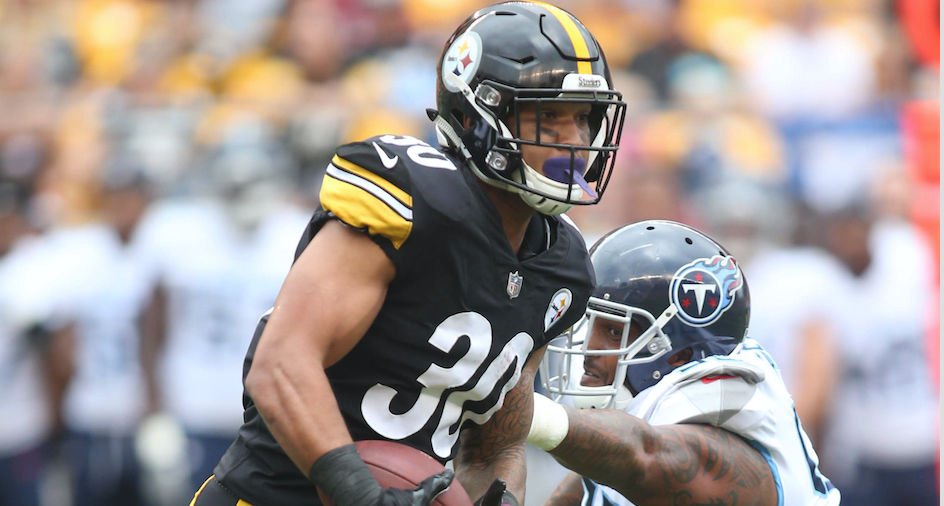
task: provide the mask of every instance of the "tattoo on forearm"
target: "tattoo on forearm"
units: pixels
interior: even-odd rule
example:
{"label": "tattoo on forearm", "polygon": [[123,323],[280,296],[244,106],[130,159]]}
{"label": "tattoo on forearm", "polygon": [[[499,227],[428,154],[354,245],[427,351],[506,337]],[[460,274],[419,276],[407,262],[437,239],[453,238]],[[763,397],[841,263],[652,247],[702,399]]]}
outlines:
{"label": "tattoo on forearm", "polygon": [[684,452],[688,458],[695,461],[696,473],[680,472],[671,466],[671,460],[667,460],[668,468],[676,476],[679,483],[689,483],[700,473],[709,474],[715,481],[723,480],[742,488],[751,488],[760,486],[766,478],[770,476],[770,469],[765,459],[737,435],[720,428],[708,426],[675,426],[666,428],[663,432],[665,440],[682,440],[688,451]]}
{"label": "tattoo on forearm", "polygon": [[731,491],[729,495],[730,501],[720,497],[710,498],[706,500],[709,502],[700,501],[696,503],[693,500],[691,492],[687,491],[681,491],[674,494],[672,505],[677,506],[734,506],[738,505],[737,498],[738,496],[737,491]]}
{"label": "tattoo on forearm", "polygon": [[776,493],[770,468],[763,456],[737,435],[716,427],[701,425],[650,426],[644,421],[620,411],[610,410],[571,412],[571,428],[566,441],[551,453],[570,468],[594,480],[614,487],[638,505],[696,506],[763,506],[772,501],[776,505]]}
{"label": "tattoo on forearm", "polygon": [[582,411],[570,410],[570,428],[566,439],[551,453],[568,468],[601,483],[611,484],[619,480],[629,486],[635,486],[643,480],[645,471],[639,457],[643,449],[654,449],[656,445],[655,438],[650,434],[646,434],[641,424],[635,423],[637,419],[617,410],[604,410]]}
{"label": "tattoo on forearm", "polygon": [[576,473],[569,473],[561,482],[552,494],[548,497],[543,506],[579,506],[583,497],[584,491],[583,486],[581,482],[582,478]]}
{"label": "tattoo on forearm", "polygon": [[530,427],[533,410],[533,384],[536,367],[524,367],[516,387],[507,393],[502,409],[494,414],[490,420],[482,426],[471,424],[462,429],[459,452],[454,463],[458,479],[474,500],[483,494],[495,477],[500,477],[508,483],[508,490],[515,494],[523,505],[524,499],[524,488],[526,477],[525,441]]}

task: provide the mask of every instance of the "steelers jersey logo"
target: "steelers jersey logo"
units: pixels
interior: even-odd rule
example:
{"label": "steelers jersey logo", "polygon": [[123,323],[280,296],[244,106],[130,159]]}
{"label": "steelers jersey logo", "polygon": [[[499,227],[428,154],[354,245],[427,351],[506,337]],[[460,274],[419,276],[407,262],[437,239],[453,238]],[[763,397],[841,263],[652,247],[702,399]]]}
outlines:
{"label": "steelers jersey logo", "polygon": [[553,296],[546,311],[545,318],[545,332],[564,315],[571,306],[573,297],[572,292],[566,288],[561,288]]}
{"label": "steelers jersey logo", "polygon": [[451,73],[463,80],[467,84],[471,82],[477,72],[482,55],[482,41],[477,33],[470,31],[457,38],[446,53],[442,64],[443,82],[446,88],[453,92],[460,92],[458,88],[452,85],[445,77],[446,73]]}
{"label": "steelers jersey logo", "polygon": [[731,257],[716,255],[710,258],[702,258],[685,265],[676,272],[670,286],[669,300],[678,310],[678,316],[689,325],[700,327],[709,325],[717,321],[724,312],[731,307],[738,293],[743,285],[741,272],[735,260]]}

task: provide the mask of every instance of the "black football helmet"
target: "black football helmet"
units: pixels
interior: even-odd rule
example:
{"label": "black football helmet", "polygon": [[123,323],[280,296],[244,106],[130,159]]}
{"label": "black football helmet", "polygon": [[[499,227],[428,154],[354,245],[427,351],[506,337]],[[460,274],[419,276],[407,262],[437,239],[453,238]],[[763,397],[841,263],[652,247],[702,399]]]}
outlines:
{"label": "black football helmet", "polygon": [[[437,90],[437,111],[428,111],[436,126],[440,144],[465,160],[475,173],[487,183],[519,194],[532,207],[545,214],[561,214],[576,204],[595,204],[603,194],[614,163],[625,115],[625,104],[620,93],[612,89],[611,75],[602,50],[593,35],[570,13],[544,2],[508,2],[484,8],[467,19],[447,41],[438,65]],[[590,144],[578,145],[543,142],[540,137],[540,107],[553,102],[590,103]],[[539,172],[526,164],[521,155],[521,145],[546,146],[570,151],[569,157],[552,157]],[[537,139],[525,140],[512,134],[509,124],[516,126],[513,132],[521,132],[519,110],[523,106],[535,107],[537,114]]]}
{"label": "black football helmet", "polygon": [[[590,250],[596,278],[596,288],[590,299],[584,320],[571,331],[559,337],[549,345],[541,369],[544,385],[556,401],[563,395],[572,395],[578,407],[624,407],[632,397],[655,384],[673,369],[668,359],[682,349],[691,348],[693,361],[710,356],[730,354],[746,336],[750,313],[750,295],[746,280],[736,261],[721,245],[692,227],[671,221],[651,220],[621,227],[601,238]],[[572,369],[571,358],[578,355],[620,355],[614,381],[610,386],[584,387],[579,384],[580,375]],[[623,323],[622,342],[617,350],[588,350],[589,334],[597,317]],[[629,341],[630,321],[635,321],[643,331],[635,341]]]}

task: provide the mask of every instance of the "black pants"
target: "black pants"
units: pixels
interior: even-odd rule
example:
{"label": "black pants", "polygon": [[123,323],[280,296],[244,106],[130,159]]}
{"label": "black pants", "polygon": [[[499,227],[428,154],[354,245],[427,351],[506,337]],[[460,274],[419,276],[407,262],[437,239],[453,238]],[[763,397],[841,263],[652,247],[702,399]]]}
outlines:
{"label": "black pants", "polygon": [[216,480],[215,476],[211,476],[201,487],[195,494],[189,506],[252,506],[251,504],[240,499],[226,489]]}

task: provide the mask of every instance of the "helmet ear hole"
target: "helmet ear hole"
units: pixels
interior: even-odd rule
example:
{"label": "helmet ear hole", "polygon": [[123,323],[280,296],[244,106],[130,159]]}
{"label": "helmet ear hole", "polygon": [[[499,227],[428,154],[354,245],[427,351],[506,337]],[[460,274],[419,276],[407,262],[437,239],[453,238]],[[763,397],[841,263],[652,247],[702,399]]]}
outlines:
{"label": "helmet ear hole", "polygon": [[693,349],[690,347],[685,347],[674,354],[668,359],[668,363],[673,367],[678,367],[687,363],[691,361],[693,356]]}

